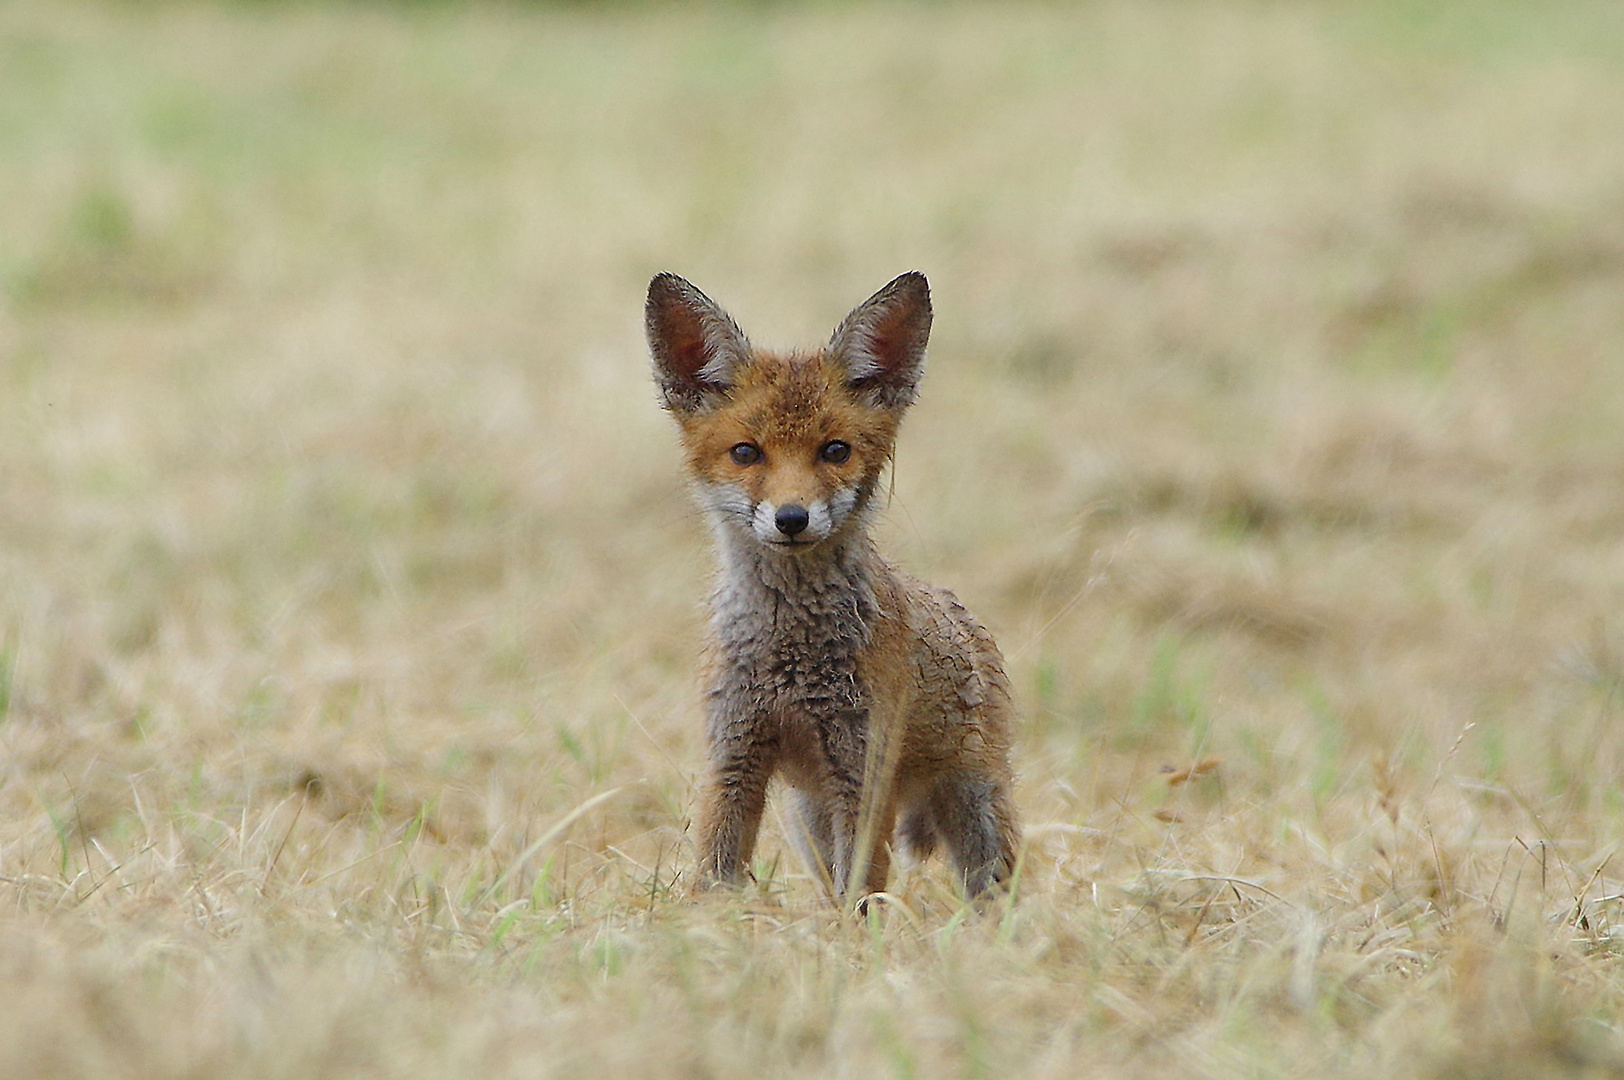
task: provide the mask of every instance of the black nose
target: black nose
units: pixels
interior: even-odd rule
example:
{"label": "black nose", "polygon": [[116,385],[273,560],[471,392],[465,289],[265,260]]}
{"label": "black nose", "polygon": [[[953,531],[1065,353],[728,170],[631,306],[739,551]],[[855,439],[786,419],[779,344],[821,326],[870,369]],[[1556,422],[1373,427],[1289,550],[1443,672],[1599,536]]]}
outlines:
{"label": "black nose", "polygon": [[809,514],[805,508],[797,504],[786,504],[778,508],[774,519],[776,527],[781,533],[792,537],[802,532],[807,526],[809,522]]}

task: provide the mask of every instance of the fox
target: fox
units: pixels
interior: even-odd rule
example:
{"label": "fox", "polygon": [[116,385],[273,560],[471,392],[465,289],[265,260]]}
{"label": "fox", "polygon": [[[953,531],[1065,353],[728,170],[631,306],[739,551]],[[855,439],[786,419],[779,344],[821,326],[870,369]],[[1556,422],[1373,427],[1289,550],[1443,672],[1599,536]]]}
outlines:
{"label": "fox", "polygon": [[915,862],[943,847],[963,894],[974,901],[1006,886],[1014,872],[1019,836],[1010,757],[1014,714],[1010,684],[995,640],[952,593],[910,577],[882,558],[868,532],[882,475],[894,455],[900,421],[917,396],[933,314],[926,277],[913,271],[897,277],[848,314],[821,349],[785,352],[756,349],[724,309],[679,275],[661,272],[649,284],[644,314],[659,401],[675,419],[692,492],[713,536],[717,567],[703,672],[708,758],[697,814],[698,888],[743,885],[748,877],[770,783],[776,776],[787,786],[795,810],[792,840],[829,901],[858,900],[886,888],[894,849]]}

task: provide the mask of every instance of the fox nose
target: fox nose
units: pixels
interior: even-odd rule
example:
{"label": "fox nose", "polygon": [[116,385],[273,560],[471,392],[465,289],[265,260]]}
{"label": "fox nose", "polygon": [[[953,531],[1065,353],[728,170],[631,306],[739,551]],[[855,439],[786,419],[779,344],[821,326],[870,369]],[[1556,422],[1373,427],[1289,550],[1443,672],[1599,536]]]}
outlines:
{"label": "fox nose", "polygon": [[776,512],[774,520],[776,528],[785,535],[792,537],[805,530],[809,522],[809,514],[805,508],[797,504],[786,504],[779,507]]}

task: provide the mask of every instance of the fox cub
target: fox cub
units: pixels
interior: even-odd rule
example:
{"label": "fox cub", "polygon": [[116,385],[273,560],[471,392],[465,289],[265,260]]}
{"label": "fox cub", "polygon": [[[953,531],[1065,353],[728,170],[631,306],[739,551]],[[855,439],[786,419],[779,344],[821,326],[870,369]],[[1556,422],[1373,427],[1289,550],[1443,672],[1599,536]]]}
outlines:
{"label": "fox cub", "polygon": [[887,882],[893,834],[914,859],[944,845],[966,895],[977,897],[1010,877],[1018,841],[1009,756],[1013,709],[1000,654],[990,635],[952,595],[899,572],[878,554],[867,532],[876,490],[921,375],[932,314],[926,278],[907,272],[848,314],[825,347],[811,352],[777,353],[754,349],[728,313],[680,276],[661,273],[650,282],[645,323],[660,395],[677,422],[696,498],[715,535],[719,563],[706,667],[709,767],[699,814],[700,877],[705,884],[736,883],[747,875],[771,777],[786,780],[798,812],[797,844],[831,900],[881,890]]}

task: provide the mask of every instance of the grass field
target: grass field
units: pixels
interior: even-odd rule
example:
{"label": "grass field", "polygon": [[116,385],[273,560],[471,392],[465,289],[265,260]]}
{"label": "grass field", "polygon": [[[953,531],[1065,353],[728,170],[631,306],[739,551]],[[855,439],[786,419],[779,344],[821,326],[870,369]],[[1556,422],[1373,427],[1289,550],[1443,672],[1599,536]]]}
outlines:
{"label": "grass field", "polygon": [[[16,2],[0,6],[0,1074],[9,1077],[1624,1077],[1624,210],[1624,6],[1595,3],[1250,2],[640,7]],[[980,915],[961,910],[939,864],[908,870],[862,922],[822,908],[772,814],[750,893],[692,899],[689,817],[702,752],[695,664],[710,557],[646,370],[640,304],[650,274],[677,270],[726,304],[762,344],[814,343],[879,284],[913,267],[931,276],[937,314],[925,393],[905,426],[882,541],[909,570],[956,590],[1002,641],[1024,719],[1016,747],[1027,842],[1017,898]]]}

